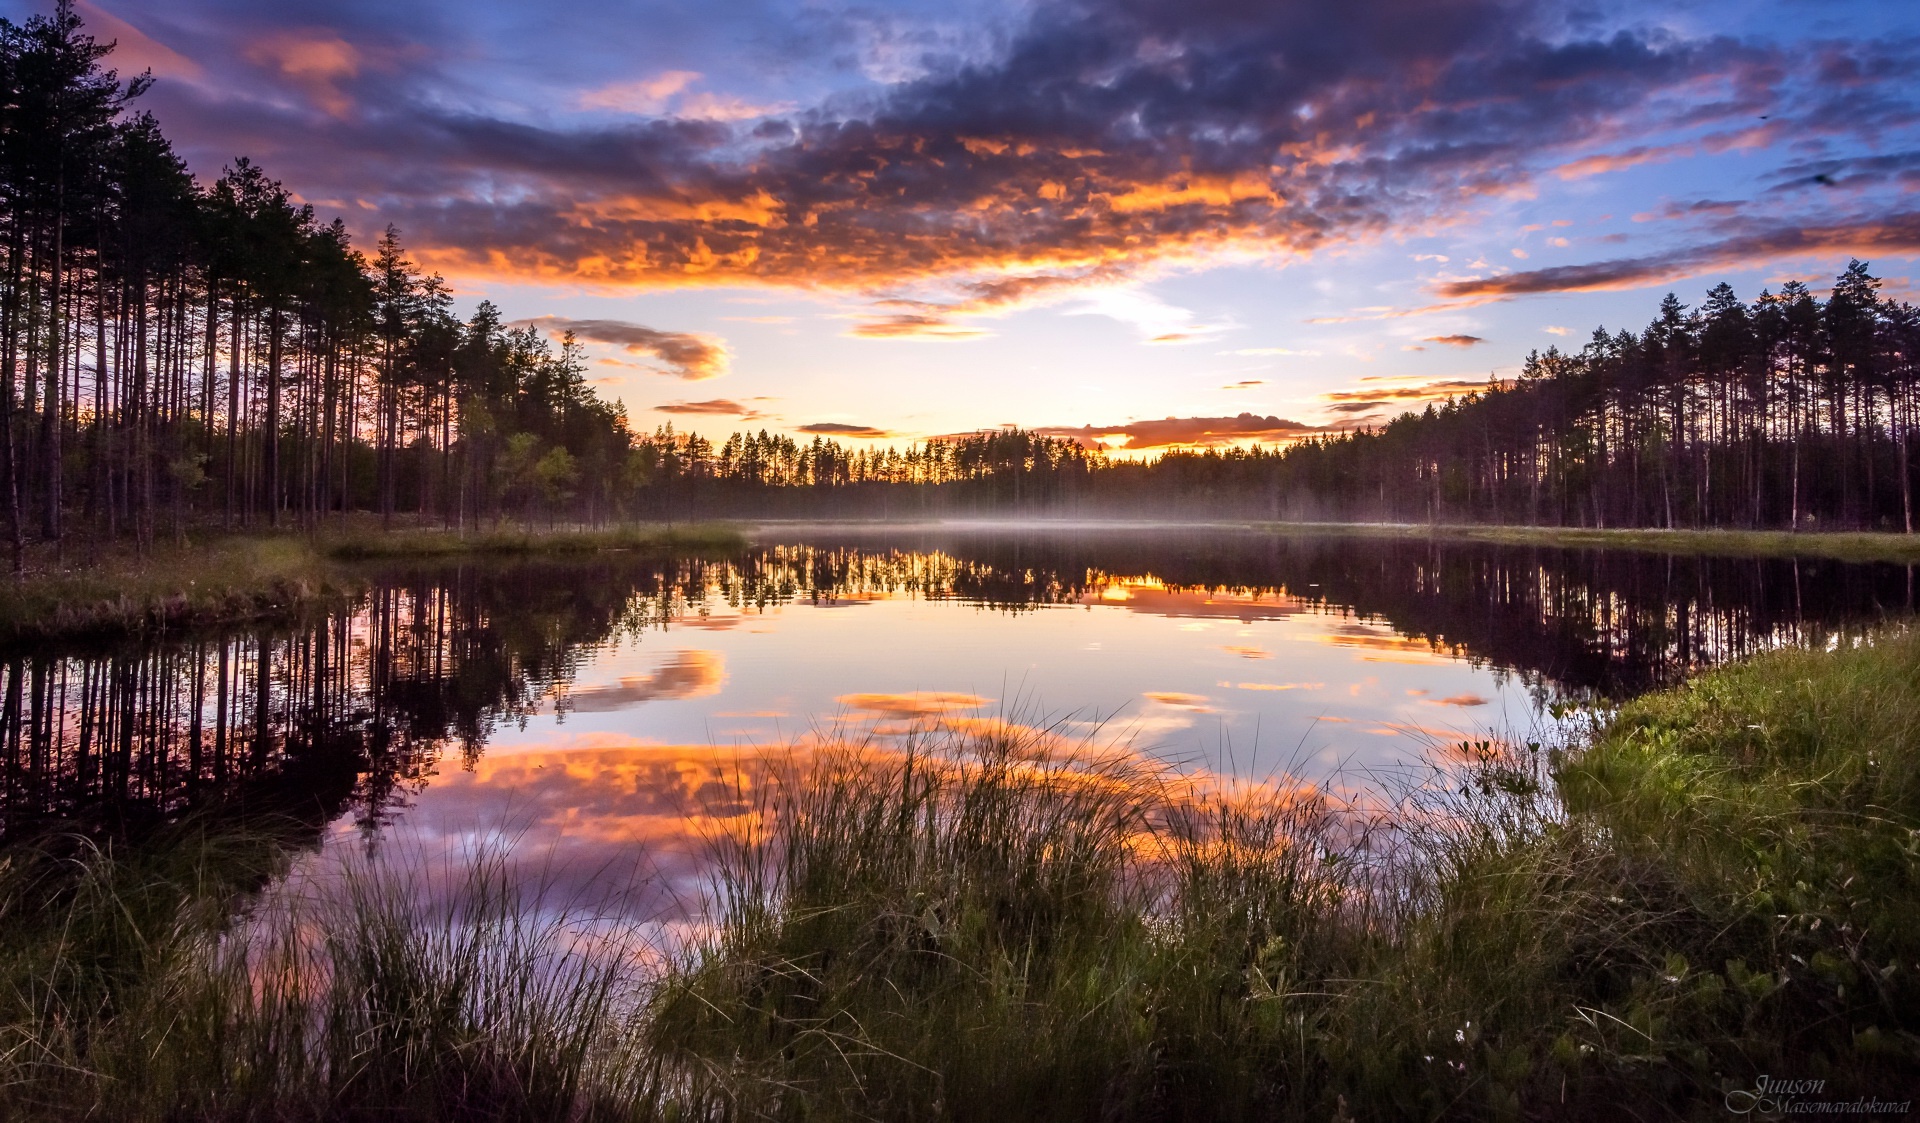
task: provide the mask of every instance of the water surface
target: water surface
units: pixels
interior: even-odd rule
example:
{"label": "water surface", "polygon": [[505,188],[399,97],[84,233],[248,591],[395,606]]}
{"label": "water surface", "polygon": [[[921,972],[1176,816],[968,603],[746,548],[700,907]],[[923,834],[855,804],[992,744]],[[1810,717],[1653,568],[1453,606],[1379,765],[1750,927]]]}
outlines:
{"label": "water surface", "polygon": [[934,722],[962,730],[1035,723],[1201,774],[1350,787],[1468,739],[1531,736],[1553,702],[1604,702],[1677,681],[1695,669],[1783,642],[1828,642],[1913,610],[1913,572],[1905,567],[1205,531],[824,530],[769,531],[738,561],[651,562],[614,555],[567,562],[450,565],[380,571],[374,591],[352,610],[298,624],[175,636],[106,649],[30,650],[9,653],[0,733],[6,757],[0,828],[13,833],[54,824],[134,834],[192,810],[212,816],[284,811],[335,845],[396,838],[455,854],[503,837],[575,889],[651,877],[650,909],[698,887],[704,831],[740,812],[759,756],[834,738],[893,744]]}

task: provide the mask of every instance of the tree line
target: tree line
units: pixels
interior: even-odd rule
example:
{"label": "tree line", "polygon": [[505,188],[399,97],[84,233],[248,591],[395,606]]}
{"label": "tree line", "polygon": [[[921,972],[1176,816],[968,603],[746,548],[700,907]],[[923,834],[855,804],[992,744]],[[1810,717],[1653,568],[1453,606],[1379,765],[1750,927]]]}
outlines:
{"label": "tree line", "polygon": [[202,187],[138,103],[151,78],[120,79],[69,2],[0,31],[0,508],[17,570],[29,540],[130,537],[142,545],[189,525],[313,527],[330,515],[360,510],[468,526],[505,517],[576,521],[782,515],[1131,515],[1518,522],[1592,526],[1913,527],[1913,431],[1920,408],[1920,312],[1883,296],[1865,264],[1852,262],[1824,299],[1797,281],[1745,304],[1723,283],[1695,310],[1670,295],[1641,333],[1597,331],[1581,351],[1530,354],[1519,378],[1365,429],[1276,446],[1169,452],[1149,460],[1124,459],[1066,438],[1013,429],[880,449],[757,431],[717,441],[667,426],[643,434],[587,384],[581,346],[506,323],[490,302],[459,319],[444,281],[414,265],[391,226],[368,252],[244,157]]}
{"label": "tree line", "polygon": [[1745,303],[1723,282],[1692,310],[1670,293],[1642,332],[1597,330],[1580,351],[1530,353],[1519,376],[1371,427],[1276,446],[1169,452],[1148,460],[1115,457],[1064,439],[1011,430],[894,449],[850,451],[832,442],[737,434],[722,444],[655,434],[681,490],[715,513],[1005,513],[1518,523],[1599,527],[1863,528],[1914,531],[1914,431],[1920,420],[1920,309],[1885,297],[1867,265],[1855,260],[1838,276],[1825,299],[1797,280]]}
{"label": "tree line", "polygon": [[0,23],[0,498],[17,569],[27,535],[58,542],[74,530],[141,541],[195,518],[225,527],[313,523],[331,511],[428,512],[456,522],[547,499],[606,504],[631,451],[625,417],[585,385],[580,347],[567,338],[557,350],[532,328],[509,328],[488,302],[464,322],[454,317],[444,281],[415,267],[391,226],[367,256],[353,246],[342,221],[326,223],[257,165],[239,158],[208,188],[197,184],[150,114],[135,111],[151,77],[122,80],[102,63],[113,47],[90,36],[68,0],[50,15]]}
{"label": "tree line", "polygon": [[1879,295],[1879,280],[1857,259],[1839,275],[1825,301],[1798,280],[1744,303],[1726,282],[1713,287],[1700,307],[1689,310],[1671,293],[1642,332],[1596,330],[1581,351],[1530,354],[1518,379],[1361,433],[1297,446],[1283,455],[1285,491],[1295,504],[1338,516],[1650,527],[1837,527],[1914,531],[1914,430],[1920,418],[1920,309]]}

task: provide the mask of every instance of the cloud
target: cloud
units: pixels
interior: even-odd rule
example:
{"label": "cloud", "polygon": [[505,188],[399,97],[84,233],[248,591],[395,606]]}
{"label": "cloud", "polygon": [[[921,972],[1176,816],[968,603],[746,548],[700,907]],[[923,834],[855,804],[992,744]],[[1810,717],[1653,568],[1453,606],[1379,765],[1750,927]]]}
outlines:
{"label": "cloud", "polygon": [[579,713],[619,711],[655,700],[674,700],[708,696],[718,693],[724,681],[724,662],[721,653],[702,650],[686,650],[673,653],[660,668],[646,675],[624,677],[615,685],[572,690],[567,697],[568,709]]}
{"label": "cloud", "polygon": [[866,320],[851,328],[846,334],[855,338],[876,339],[898,339],[947,342],[971,340],[988,335],[986,331],[957,324],[944,314],[920,313],[900,313]]}
{"label": "cloud", "polygon": [[761,416],[756,410],[732,399],[711,399],[697,402],[679,401],[666,403],[652,407],[655,412],[680,415],[710,415],[749,418]]}
{"label": "cloud", "polygon": [[704,92],[692,92],[689,88],[703,77],[698,71],[669,70],[646,78],[611,83],[579,95],[575,102],[580,108],[606,110],[635,115],[666,115],[683,118],[717,121],[739,121],[756,119],[791,110],[794,106],[787,102],[758,104],[734,96]]}
{"label": "cloud", "polygon": [[1076,439],[1086,446],[1116,447],[1125,450],[1141,450],[1174,446],[1214,446],[1249,440],[1292,440],[1319,432],[1320,428],[1275,416],[1261,416],[1244,412],[1232,417],[1173,417],[1106,426],[1048,427],[1037,430],[1044,435]]}
{"label": "cloud", "polygon": [[[1322,397],[1331,412],[1352,415],[1393,407],[1404,409],[1431,402],[1441,402],[1469,393],[1485,392],[1490,385],[1487,379],[1470,379],[1452,378],[1426,381],[1415,384],[1363,386],[1355,389],[1326,392]],[[1362,383],[1376,381],[1383,382],[1398,381],[1402,379],[1362,379]]]}
{"label": "cloud", "polygon": [[621,346],[629,354],[650,356],[667,366],[667,372],[689,381],[706,380],[726,375],[731,357],[724,341],[709,335],[658,330],[625,321],[606,319],[572,319],[554,316],[543,316],[516,324],[536,326],[556,335],[568,331],[585,340]]}
{"label": "cloud", "polygon": [[78,0],[75,6],[85,22],[88,32],[103,42],[113,42],[116,47],[109,64],[123,74],[134,74],[150,70],[156,77],[200,81],[205,75],[204,67],[119,17],[85,0]]}
{"label": "cloud", "polygon": [[359,76],[362,64],[361,52],[353,45],[337,35],[322,31],[282,31],[272,33],[248,45],[244,54],[248,60],[274,70],[305,93],[314,105],[332,117],[345,118],[356,107],[355,101],[342,87],[345,81]]}
{"label": "cloud", "polygon": [[670,70],[646,78],[612,83],[584,93],[577,98],[577,104],[583,108],[612,110],[638,114],[658,114],[664,112],[670,99],[701,78],[699,71]]}
{"label": "cloud", "polygon": [[1556,168],[1555,172],[1562,180],[1571,180],[1624,169],[1652,162],[1659,162],[1694,154],[1693,146],[1684,145],[1638,146],[1619,153],[1595,154],[1571,161]]}
{"label": "cloud", "polygon": [[1475,694],[1464,693],[1448,697],[1435,699],[1422,699],[1429,704],[1459,707],[1474,707],[1483,706],[1489,704],[1489,699]]}
{"label": "cloud", "polygon": [[[576,96],[579,107],[621,114],[615,119],[531,113],[476,85],[469,72],[474,43],[433,37],[465,28],[450,5],[428,3],[438,22],[411,12],[391,28],[368,21],[256,52],[273,74],[166,91],[164,118],[199,167],[246,149],[307,197],[361,200],[404,228],[423,263],[453,274],[537,283],[648,288],[750,284],[914,294],[935,302],[976,300],[970,286],[1008,282],[1007,307],[1220,259],[1279,261],[1450,221],[1544,173],[1641,134],[1799,112],[1821,131],[1874,129],[1898,107],[1843,114],[1834,64],[1731,38],[1619,30],[1497,0],[1357,0],[1339,5],[1050,0],[1030,5],[958,62],[923,57],[881,85],[765,120],[740,119],[778,107],[699,90],[691,68],[613,77]],[[853,330],[864,338],[963,338],[947,323],[889,317]],[[248,48],[219,28],[203,30],[194,58],[212,70]],[[1835,45],[1859,57],[1850,91],[1887,88],[1863,46]],[[408,65],[371,66],[370,44],[385,37],[389,56]]]}
{"label": "cloud", "polygon": [[1142,695],[1149,700],[1170,707],[1211,713],[1211,699],[1206,696],[1191,693],[1168,691],[1149,691]]}
{"label": "cloud", "polygon": [[991,704],[992,699],[970,693],[950,692],[910,692],[906,693],[863,693],[843,695],[836,698],[837,703],[851,709],[894,719],[935,717],[960,711],[975,709]]}
{"label": "cloud", "polygon": [[891,431],[865,425],[833,422],[819,422],[799,426],[796,431],[807,434],[868,439],[883,439],[897,435]]}
{"label": "cloud", "polygon": [[1435,292],[1447,298],[1499,298],[1542,293],[1630,289],[1668,282],[1712,270],[1754,265],[1796,256],[1849,254],[1864,257],[1884,255],[1910,256],[1920,252],[1920,211],[1906,211],[1817,226],[1794,223],[1752,227],[1728,237],[1658,255],[1542,269],[1489,278],[1453,281],[1437,286]]}
{"label": "cloud", "polygon": [[1444,335],[1425,337],[1423,341],[1460,348],[1470,348],[1486,341],[1483,337],[1467,334],[1450,334]]}

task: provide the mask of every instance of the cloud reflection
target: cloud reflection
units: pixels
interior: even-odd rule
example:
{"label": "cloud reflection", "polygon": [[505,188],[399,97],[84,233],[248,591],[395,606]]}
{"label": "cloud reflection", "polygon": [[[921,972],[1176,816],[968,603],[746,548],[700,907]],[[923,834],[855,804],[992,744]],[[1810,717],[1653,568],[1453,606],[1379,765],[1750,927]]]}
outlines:
{"label": "cloud reflection", "polygon": [[627,709],[649,701],[697,698],[718,693],[725,679],[724,661],[719,651],[685,650],[673,653],[660,668],[646,675],[622,677],[616,685],[572,690],[564,696],[565,709],[581,713],[609,712]]}

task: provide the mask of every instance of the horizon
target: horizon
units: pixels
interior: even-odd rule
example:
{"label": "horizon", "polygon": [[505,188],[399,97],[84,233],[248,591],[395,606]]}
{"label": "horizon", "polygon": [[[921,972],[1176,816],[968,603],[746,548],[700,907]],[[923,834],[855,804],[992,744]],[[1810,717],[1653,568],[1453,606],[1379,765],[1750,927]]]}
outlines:
{"label": "horizon", "polygon": [[[1920,16],[1880,4],[1410,5],[1394,0],[1347,6],[994,4],[955,19],[928,5],[761,4],[734,19],[580,8],[549,22],[512,3],[422,5],[399,15],[341,0],[291,18],[258,0],[86,0],[75,7],[123,77],[151,69],[157,84],[135,107],[153,112],[203,185],[245,155],[328,218],[344,217],[363,252],[390,221],[421,265],[446,274],[463,309],[490,298],[508,321],[581,335],[596,391],[622,402],[638,432],[666,422],[714,439],[740,429],[898,445],[1011,426],[1148,452],[1360,427],[1514,374],[1529,350],[1580,345],[1596,326],[1637,328],[1667,290],[1696,306],[1711,283],[1727,279],[1744,300],[1794,279],[1823,290],[1851,256],[1868,259],[1891,297],[1911,300],[1920,239]],[[0,13],[18,21],[52,6],[4,0]]]}

